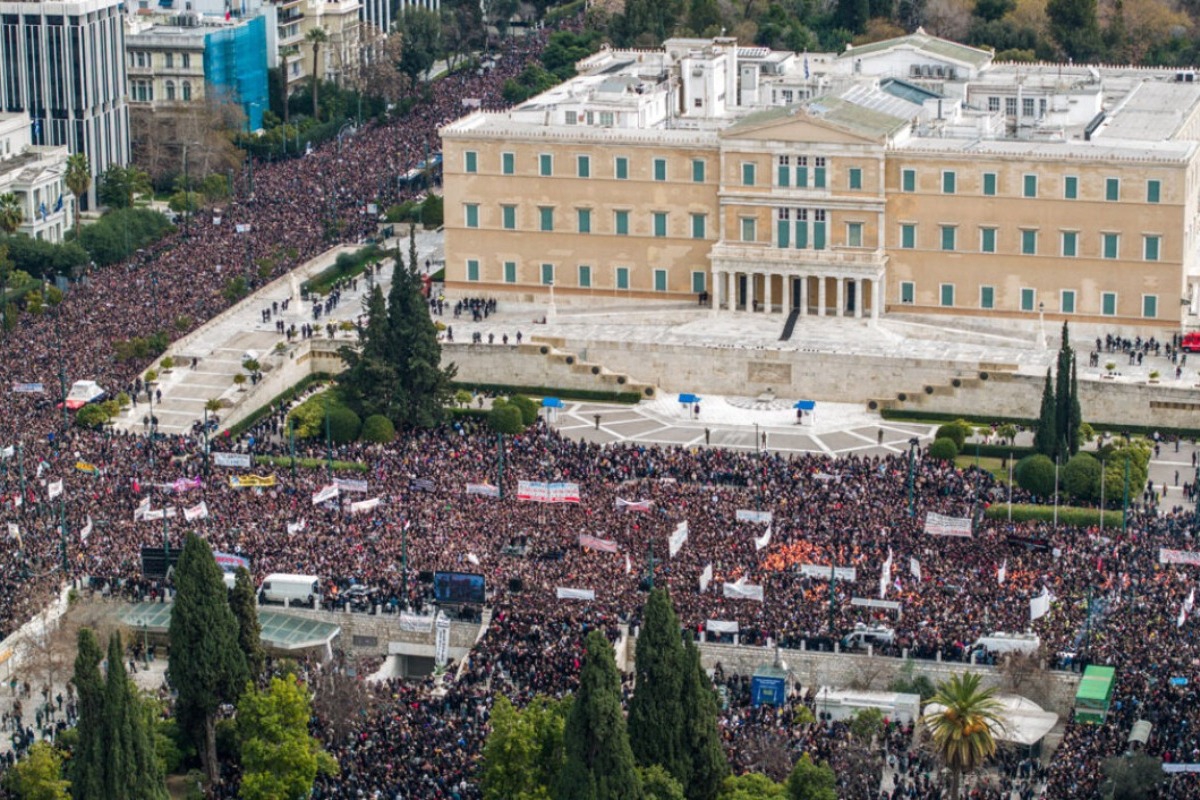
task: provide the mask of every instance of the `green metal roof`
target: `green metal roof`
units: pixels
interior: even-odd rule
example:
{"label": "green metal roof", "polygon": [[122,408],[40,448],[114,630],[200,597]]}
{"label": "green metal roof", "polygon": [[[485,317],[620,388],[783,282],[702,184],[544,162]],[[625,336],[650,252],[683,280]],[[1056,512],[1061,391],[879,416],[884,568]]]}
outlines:
{"label": "green metal roof", "polygon": [[1075,701],[1093,704],[1106,704],[1110,698],[1115,678],[1115,668],[1110,666],[1089,665],[1086,669],[1080,682]]}
{"label": "green metal roof", "polygon": [[927,34],[921,28],[908,35],[852,47],[839,54],[837,58],[851,58],[871,53],[882,52],[906,45],[931,54],[979,67],[989,64],[993,57],[991,52],[961,44]]}
{"label": "green metal roof", "polygon": [[944,97],[937,93],[903,80],[892,78],[881,82],[880,89],[884,92],[915,104],[922,104],[928,100]]}
{"label": "green metal roof", "polygon": [[[268,647],[279,650],[295,650],[321,646],[330,642],[340,631],[340,626],[302,616],[260,607],[258,611],[258,617],[262,629],[261,640]],[[149,633],[166,634],[169,628],[172,604],[143,602],[129,605],[120,615],[121,621],[132,629],[139,630],[144,627]]]}
{"label": "green metal roof", "polygon": [[906,120],[873,110],[844,99],[832,96],[823,96],[811,100],[807,107],[810,114],[834,125],[859,134],[875,138],[886,136],[899,130],[907,124]]}

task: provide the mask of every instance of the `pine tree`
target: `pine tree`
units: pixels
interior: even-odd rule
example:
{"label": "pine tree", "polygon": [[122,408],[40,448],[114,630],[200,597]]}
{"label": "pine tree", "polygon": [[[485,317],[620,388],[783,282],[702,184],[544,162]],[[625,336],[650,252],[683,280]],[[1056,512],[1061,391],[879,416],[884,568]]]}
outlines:
{"label": "pine tree", "polygon": [[564,733],[565,762],[559,777],[555,796],[560,800],[642,800],[643,793],[630,745],[621,703],[620,677],[616,667],[612,647],[601,630],[593,630],[586,639],[586,654],[580,676],[580,685],[568,716]]}
{"label": "pine tree", "polygon": [[264,669],[265,655],[261,640],[261,626],[258,619],[255,589],[249,571],[243,567],[239,567],[236,572],[234,589],[230,595],[230,605],[238,624],[238,642],[245,659],[251,680],[257,680]]}
{"label": "pine tree", "polygon": [[191,736],[200,754],[210,781],[215,782],[218,777],[215,730],[217,710],[222,703],[235,703],[249,678],[245,659],[238,645],[238,625],[229,604],[223,579],[207,542],[193,534],[188,534],[175,574],[177,592],[171,611],[169,635],[171,645],[169,665],[171,682],[177,693],[175,708],[180,724]]}
{"label": "pine tree", "polygon": [[71,793],[73,800],[105,800],[104,778],[106,769],[103,727],[105,723],[104,688],[99,666],[103,656],[93,630],[81,628],[77,638],[77,652],[72,680],[78,700],[78,741],[70,763]]}
{"label": "pine tree", "polygon": [[656,588],[650,592],[643,613],[643,620],[636,644],[635,690],[629,705],[628,729],[631,748],[639,765],[646,767],[657,764],[663,767],[683,786],[689,785],[691,768],[683,738],[685,719],[682,705],[684,678],[683,647],[679,622],[668,593],[663,588]]}
{"label": "pine tree", "polygon": [[1039,418],[1034,439],[1034,447],[1040,453],[1053,458],[1056,451],[1057,440],[1056,408],[1052,380],[1051,371],[1048,367],[1046,375]]}
{"label": "pine tree", "polygon": [[689,636],[685,641],[683,661],[683,683],[682,706],[684,721],[684,745],[690,761],[690,783],[684,785],[689,800],[715,800],[721,785],[729,770],[717,725],[719,710],[716,693],[700,662],[699,650]]}

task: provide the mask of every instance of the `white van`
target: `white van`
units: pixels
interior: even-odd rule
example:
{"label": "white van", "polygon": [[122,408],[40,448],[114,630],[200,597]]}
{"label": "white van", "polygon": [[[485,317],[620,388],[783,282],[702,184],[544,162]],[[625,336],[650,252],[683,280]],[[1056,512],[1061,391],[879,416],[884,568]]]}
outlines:
{"label": "white van", "polygon": [[854,630],[842,638],[841,646],[845,650],[865,650],[870,645],[877,646],[890,645],[895,639],[894,629],[883,626],[868,626],[862,623],[856,623]]}
{"label": "white van", "polygon": [[274,573],[266,576],[260,588],[259,596],[260,602],[281,603],[286,606],[293,605],[304,605],[314,609],[319,602],[320,596],[319,577],[308,575]]}
{"label": "white van", "polygon": [[971,647],[971,651],[978,651],[985,650],[992,655],[1000,655],[1015,652],[1030,654],[1036,653],[1041,645],[1040,637],[1032,633],[1016,633],[994,632],[989,635],[980,637]]}
{"label": "white van", "polygon": [[227,590],[231,591],[235,588],[236,580],[236,573],[229,571],[222,571],[222,578]]}

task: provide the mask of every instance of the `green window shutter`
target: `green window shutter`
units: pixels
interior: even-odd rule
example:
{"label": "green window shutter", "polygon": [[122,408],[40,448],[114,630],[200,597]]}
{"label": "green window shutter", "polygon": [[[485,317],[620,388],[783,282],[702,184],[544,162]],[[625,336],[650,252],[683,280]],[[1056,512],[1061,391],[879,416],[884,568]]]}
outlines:
{"label": "green window shutter", "polygon": [[1064,232],[1062,235],[1062,255],[1065,257],[1073,257],[1077,256],[1077,233],[1073,232]]}
{"label": "green window shutter", "polygon": [[780,249],[789,247],[790,241],[790,221],[785,219],[777,220],[777,245]]}
{"label": "green window shutter", "polygon": [[943,194],[956,194],[956,173],[952,171],[945,171],[942,175],[942,190]]}
{"label": "green window shutter", "polygon": [[849,171],[849,188],[852,190],[862,190],[862,172],[861,168],[851,168]]}
{"label": "green window shutter", "polygon": [[582,234],[590,234],[591,230],[591,213],[590,209],[577,209],[578,223],[578,232]]}
{"label": "green window shutter", "polygon": [[983,286],[981,289],[980,305],[982,309],[992,309],[994,306],[994,287],[988,286]]}
{"label": "green window shutter", "polygon": [[901,249],[911,249],[915,248],[915,244],[916,226],[911,224],[901,224]]}
{"label": "green window shutter", "polygon": [[1021,231],[1022,249],[1022,253],[1028,255],[1037,255],[1037,231],[1027,230]]}
{"label": "green window shutter", "polygon": [[790,181],[791,169],[789,165],[785,164],[780,164],[777,169],[777,182],[780,187],[787,188],[790,186]]}
{"label": "green window shutter", "polygon": [[795,247],[799,249],[807,249],[809,245],[808,228],[808,222],[805,220],[797,220],[795,224]]}
{"label": "green window shutter", "polygon": [[996,231],[994,228],[985,228],[981,230],[981,252],[988,253],[995,253]]}
{"label": "green window shutter", "polygon": [[703,183],[705,180],[705,161],[700,159],[694,159],[692,162],[692,180],[696,183]]}
{"label": "green window shutter", "polygon": [[543,207],[539,209],[540,221],[540,230],[546,232],[552,232],[554,229],[553,214],[554,216],[554,209],[549,207]]}
{"label": "green window shutter", "polygon": [[706,273],[701,271],[694,271],[692,274],[692,292],[698,294],[706,291]]}
{"label": "green window shutter", "polygon": [[1116,316],[1116,311],[1117,297],[1115,293],[1107,292],[1102,294],[1102,314],[1106,316]]}
{"label": "green window shutter", "polygon": [[908,193],[915,192],[915,185],[916,181],[915,170],[909,169],[902,170],[902,191]]}
{"label": "green window shutter", "polygon": [[553,167],[552,155],[546,154],[539,155],[539,172],[541,176],[547,177],[552,176]]}
{"label": "green window shutter", "polygon": [[667,180],[667,163],[665,159],[654,159],[653,166],[654,180],[659,182]]}
{"label": "green window shutter", "polygon": [[1035,296],[1035,292],[1033,289],[1025,288],[1021,290],[1021,311],[1034,311]]}
{"label": "green window shutter", "polygon": [[1075,304],[1076,296],[1074,290],[1063,290],[1061,297],[1061,301],[1060,305],[1062,313],[1075,313]]}
{"label": "green window shutter", "polygon": [[473,151],[465,151],[465,164],[464,168],[466,173],[477,173],[477,163],[478,159],[477,152]]}
{"label": "green window shutter", "polygon": [[1120,181],[1116,178],[1108,178],[1106,181],[1105,200],[1111,202],[1115,202],[1119,200],[1120,188]]}
{"label": "green window shutter", "polygon": [[814,167],[813,178],[813,182],[814,188],[826,188],[826,168],[818,166]]}
{"label": "green window shutter", "polygon": [[1146,236],[1144,239],[1144,260],[1149,261],[1158,261],[1160,256],[1160,247],[1161,237],[1157,236]]}
{"label": "green window shutter", "polygon": [[516,283],[517,278],[516,275],[516,262],[504,262],[504,279],[506,283]]}
{"label": "green window shutter", "polygon": [[796,169],[796,188],[808,188],[808,170],[807,166],[798,166]]}
{"label": "green window shutter", "polygon": [[1023,195],[1027,198],[1037,198],[1037,175],[1025,175],[1023,181]]}
{"label": "green window shutter", "polygon": [[745,242],[752,242],[756,240],[756,231],[755,220],[751,218],[743,218],[741,221],[741,240]]}
{"label": "green window shutter", "polygon": [[582,288],[591,288],[590,266],[581,265],[579,268],[579,286]]}
{"label": "green window shutter", "polygon": [[954,307],[954,290],[955,288],[953,284],[942,284],[940,288],[940,304],[944,307]]}
{"label": "green window shutter", "polygon": [[629,271],[627,267],[618,267],[616,271],[616,283],[618,289],[629,289]]}
{"label": "green window shutter", "polygon": [[754,186],[756,177],[756,165],[752,163],[742,163],[742,182],[744,186]]}
{"label": "green window shutter", "polygon": [[1148,318],[1157,318],[1157,295],[1147,295],[1143,297],[1143,303],[1142,316]]}
{"label": "green window shutter", "polygon": [[847,240],[846,245],[849,247],[862,247],[863,235],[863,227],[862,223],[847,223]]}
{"label": "green window shutter", "polygon": [[656,269],[654,272],[654,289],[658,292],[663,292],[667,291],[667,271],[663,269]]}
{"label": "green window shutter", "polygon": [[706,215],[702,214],[691,214],[692,224],[692,237],[695,239],[704,239],[706,236]]}
{"label": "green window shutter", "polygon": [[502,153],[502,173],[505,175],[513,175],[515,171],[515,155],[512,153]]}
{"label": "green window shutter", "polygon": [[513,230],[516,228],[516,206],[503,206],[502,209],[503,225],[504,229]]}
{"label": "green window shutter", "polygon": [[813,248],[816,250],[824,250],[826,246],[826,222],[814,222],[813,227]]}
{"label": "green window shutter", "polygon": [[654,236],[659,238],[667,236],[667,214],[662,212],[655,212],[653,218]]}
{"label": "green window shutter", "polygon": [[590,156],[577,156],[577,177],[582,178],[590,178]]}
{"label": "green window shutter", "polygon": [[1078,193],[1078,178],[1075,176],[1067,176],[1064,181],[1064,195],[1065,199],[1077,199]]}
{"label": "green window shutter", "polygon": [[474,204],[465,205],[465,224],[467,228],[477,228],[479,223],[479,217],[478,213],[479,209],[478,205]]}
{"label": "green window shutter", "polygon": [[553,283],[554,279],[554,264],[545,263],[541,265],[541,283],[544,285],[549,285]]}
{"label": "green window shutter", "polygon": [[911,282],[901,282],[900,287],[901,303],[906,304],[913,304],[915,301],[915,285]]}
{"label": "green window shutter", "polygon": [[480,281],[479,272],[479,261],[471,259],[467,261],[467,281]]}
{"label": "green window shutter", "polygon": [[1156,204],[1160,202],[1160,191],[1161,185],[1159,180],[1149,180],[1147,183],[1147,202]]}
{"label": "green window shutter", "polygon": [[628,180],[628,159],[625,157],[617,157],[615,160],[615,176],[617,180]]}
{"label": "green window shutter", "polygon": [[992,196],[996,195],[997,189],[997,175],[994,173],[984,173],[983,178],[983,194],[986,196]]}
{"label": "green window shutter", "polygon": [[954,251],[956,244],[956,228],[952,226],[941,226],[941,249],[944,251]]}
{"label": "green window shutter", "polygon": [[615,230],[616,234],[624,236],[629,234],[628,215],[629,211],[614,211]]}
{"label": "green window shutter", "polygon": [[1119,236],[1116,234],[1103,234],[1103,258],[1108,259],[1114,259],[1118,258],[1119,250]]}

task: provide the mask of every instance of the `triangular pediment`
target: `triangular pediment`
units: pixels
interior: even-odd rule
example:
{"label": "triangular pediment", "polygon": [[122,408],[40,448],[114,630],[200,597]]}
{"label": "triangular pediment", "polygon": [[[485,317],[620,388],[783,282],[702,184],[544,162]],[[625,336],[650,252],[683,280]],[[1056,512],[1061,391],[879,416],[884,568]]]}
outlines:
{"label": "triangular pediment", "polygon": [[751,115],[723,131],[720,138],[728,140],[803,142],[860,145],[883,144],[891,134],[904,127],[906,122],[896,117],[832,98],[811,101],[807,104],[772,109]]}
{"label": "triangular pediment", "polygon": [[799,116],[765,123],[751,127],[736,126],[723,132],[722,139],[730,140],[773,141],[802,143],[807,142],[841,144],[878,144],[879,140],[848,131],[820,120]]}

